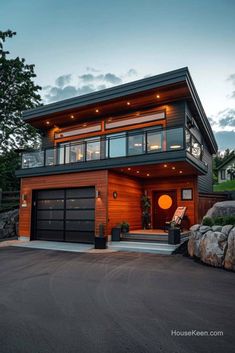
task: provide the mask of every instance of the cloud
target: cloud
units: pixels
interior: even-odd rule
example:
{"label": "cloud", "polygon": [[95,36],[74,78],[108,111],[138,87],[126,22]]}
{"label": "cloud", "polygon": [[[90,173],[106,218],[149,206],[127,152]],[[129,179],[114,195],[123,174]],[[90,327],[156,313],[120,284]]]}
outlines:
{"label": "cloud", "polygon": [[102,81],[113,84],[113,85],[118,84],[120,84],[122,81],[122,79],[114,74],[110,73],[104,74],[94,75],[90,73],[85,73],[87,74],[80,75],[79,78],[81,80],[84,82],[92,82],[96,81],[97,83],[101,81]]}
{"label": "cloud", "polygon": [[94,91],[103,90],[107,88],[112,87],[119,84],[128,82],[136,78],[138,74],[136,70],[132,68],[122,75],[117,75],[111,72],[105,73],[99,73],[100,71],[96,69],[91,67],[87,67],[86,72],[77,76],[70,74],[65,74],[58,77],[55,81],[55,85],[48,85],[43,87],[42,95],[45,103],[49,103],[58,101],[89,93]]}
{"label": "cloud", "polygon": [[228,78],[227,80],[230,81],[232,81],[233,84],[235,84],[235,73],[233,74],[231,74]]}
{"label": "cloud", "polygon": [[234,127],[235,129],[235,109],[225,109],[225,110],[219,113],[218,120],[219,126],[223,128],[230,127]]}
{"label": "cloud", "polygon": [[68,74],[60,76],[56,79],[55,84],[59,87],[63,87],[71,82],[71,77],[72,75],[71,74]]}
{"label": "cloud", "polygon": [[215,133],[215,137],[217,141],[219,148],[219,150],[224,150],[228,148],[231,149],[235,149],[235,131],[219,131]]}

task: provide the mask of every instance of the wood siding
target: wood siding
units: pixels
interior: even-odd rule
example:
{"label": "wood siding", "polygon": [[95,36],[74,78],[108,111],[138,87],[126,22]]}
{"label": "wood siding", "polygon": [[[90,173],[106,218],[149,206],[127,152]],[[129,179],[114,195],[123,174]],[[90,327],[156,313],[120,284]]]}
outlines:
{"label": "wood siding", "polygon": [[[152,206],[154,201],[153,197],[154,191],[162,191],[177,190],[177,206],[186,206],[187,208],[186,214],[189,220],[189,227],[197,222],[198,201],[197,182],[196,177],[178,177],[173,179],[174,178],[156,179],[152,179],[144,183],[144,188],[151,199]],[[181,190],[185,188],[193,188],[193,200],[181,200]],[[153,206],[152,211],[153,213]]]}
{"label": "wood siding", "polygon": [[32,202],[32,194],[33,190],[45,189],[62,188],[75,188],[80,187],[95,186],[96,190],[100,191],[101,198],[96,199],[96,207],[95,211],[96,223],[95,221],[96,235],[99,231],[99,224],[103,223],[107,227],[107,183],[108,171],[98,171],[96,172],[86,172],[67,174],[36,177],[25,178],[21,180],[21,201],[22,199],[22,194],[26,195],[27,201],[27,207],[24,208],[20,207],[19,222],[19,235],[22,236],[30,237],[31,231],[31,224]]}
{"label": "wood siding", "polygon": [[[138,229],[142,229],[141,212],[141,198],[143,191],[142,185],[141,181],[134,178],[123,175],[117,173],[109,172],[108,177],[108,231],[111,235],[111,229],[115,226],[123,221],[127,221],[130,225],[130,230]],[[117,191],[117,197],[115,200],[112,193]]]}
{"label": "wood siding", "polygon": [[221,193],[222,194],[216,193],[199,193],[198,212],[198,222],[201,222],[203,218],[206,214],[209,209],[217,202],[225,201],[229,199],[229,196],[230,195]]}
{"label": "wood siding", "polygon": [[166,114],[167,122],[166,127],[183,126],[185,126],[185,101],[183,100],[184,101],[179,101],[168,104],[166,110]]}

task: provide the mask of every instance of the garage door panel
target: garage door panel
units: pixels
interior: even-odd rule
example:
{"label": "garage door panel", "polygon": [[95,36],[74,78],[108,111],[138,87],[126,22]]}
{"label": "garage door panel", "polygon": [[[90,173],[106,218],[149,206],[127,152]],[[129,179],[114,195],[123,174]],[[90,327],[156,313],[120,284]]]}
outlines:
{"label": "garage door panel", "polygon": [[64,190],[62,189],[58,189],[54,190],[40,190],[37,195],[38,199],[63,199],[64,197]]}
{"label": "garage door panel", "polygon": [[64,237],[64,231],[42,230],[38,230],[37,233],[37,239],[40,240],[44,240],[59,241],[63,241]]}
{"label": "garage door panel", "polygon": [[47,219],[54,220],[63,220],[64,218],[64,210],[38,210],[37,217],[38,220],[49,220]]}
{"label": "garage door panel", "polygon": [[64,223],[63,219],[62,221],[44,220],[45,221],[38,220],[37,223],[37,228],[40,230],[63,230],[64,228]]}
{"label": "garage door panel", "polygon": [[66,221],[66,231],[93,231],[94,229],[94,221]]}
{"label": "garage door panel", "polygon": [[66,240],[72,242],[77,242],[92,243],[94,240],[94,232],[87,232],[81,231],[83,232],[75,231],[77,232],[67,231],[66,234]]}
{"label": "garage door panel", "polygon": [[64,209],[64,200],[60,199],[62,200],[58,199],[60,200],[38,200],[37,204],[37,208],[40,209]]}
{"label": "garage door panel", "polygon": [[66,219],[69,220],[90,220],[94,219],[95,215],[95,214],[94,210],[66,210]]}
{"label": "garage door panel", "polygon": [[94,243],[95,227],[95,188],[93,187],[86,188],[50,190],[39,190],[36,195],[35,236],[36,239],[61,241]]}
{"label": "garage door panel", "polygon": [[71,198],[94,198],[95,196],[95,189],[93,188],[81,188],[79,189],[66,189],[66,196],[68,199]]}
{"label": "garage door panel", "polygon": [[95,203],[94,199],[86,198],[83,198],[79,199],[67,199],[66,202],[66,208],[69,209],[94,209],[95,207]]}

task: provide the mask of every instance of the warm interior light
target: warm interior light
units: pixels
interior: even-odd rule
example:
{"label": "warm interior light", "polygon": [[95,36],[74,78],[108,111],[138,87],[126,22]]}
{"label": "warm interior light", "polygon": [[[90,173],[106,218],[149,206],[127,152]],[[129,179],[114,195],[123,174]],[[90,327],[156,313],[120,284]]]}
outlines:
{"label": "warm interior light", "polygon": [[168,167],[167,166],[167,164],[164,164],[164,168]]}
{"label": "warm interior light", "polygon": [[154,150],[159,149],[162,147],[158,145],[150,145],[150,150]]}
{"label": "warm interior light", "polygon": [[170,148],[173,149],[177,149],[181,148],[181,145],[171,145]]}
{"label": "warm interior light", "polygon": [[165,209],[169,209],[172,205],[172,198],[168,195],[161,195],[158,200],[158,204],[160,208]]}
{"label": "warm interior light", "polygon": [[95,151],[95,154],[100,154],[100,152],[99,151]]}
{"label": "warm interior light", "polygon": [[135,143],[134,146],[137,147],[141,147],[142,145],[142,143]]}

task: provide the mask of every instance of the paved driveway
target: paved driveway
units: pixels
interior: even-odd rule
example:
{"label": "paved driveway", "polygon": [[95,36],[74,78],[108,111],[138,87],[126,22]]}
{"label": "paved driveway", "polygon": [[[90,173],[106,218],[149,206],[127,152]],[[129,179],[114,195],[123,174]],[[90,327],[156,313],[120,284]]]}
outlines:
{"label": "paved driveway", "polygon": [[[80,353],[87,352],[96,353],[127,352],[131,353],[160,352],[187,353],[234,352],[235,338],[234,334],[235,318],[235,274],[197,264],[187,258],[179,256],[164,257],[159,255],[126,253],[88,254],[6,247],[0,249],[0,353]],[[171,335],[171,330],[223,331],[223,336],[216,337],[204,336],[181,337]]]}

